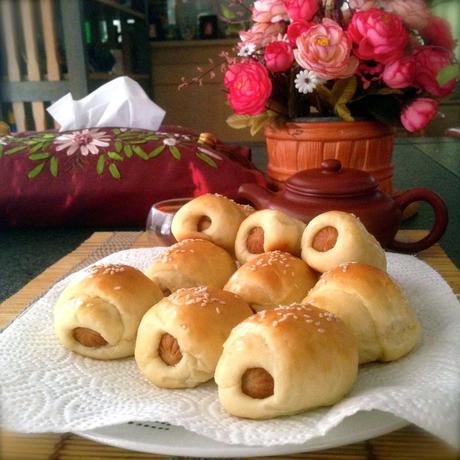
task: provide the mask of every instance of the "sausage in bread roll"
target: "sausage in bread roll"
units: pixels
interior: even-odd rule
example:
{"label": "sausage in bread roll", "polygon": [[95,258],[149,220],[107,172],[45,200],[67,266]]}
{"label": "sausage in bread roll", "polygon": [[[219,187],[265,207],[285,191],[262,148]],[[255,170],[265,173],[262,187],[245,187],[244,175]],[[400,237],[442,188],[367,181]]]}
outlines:
{"label": "sausage in bread roll", "polygon": [[253,313],[249,305],[236,295],[222,290],[210,287],[199,287],[197,288],[181,289],[158,303],[147,312],[140,324],[135,353],[135,358],[139,368],[146,378],[157,386],[167,388],[182,388],[193,387],[212,378],[223,344],[233,327]]}
{"label": "sausage in bread roll", "polygon": [[164,296],[157,284],[145,276],[141,271],[127,265],[111,264],[94,266],[85,277],[67,287],[60,296],[54,310],[55,331],[61,343],[67,348],[84,356],[104,360],[114,359],[133,356],[137,331],[141,318],[147,310]]}

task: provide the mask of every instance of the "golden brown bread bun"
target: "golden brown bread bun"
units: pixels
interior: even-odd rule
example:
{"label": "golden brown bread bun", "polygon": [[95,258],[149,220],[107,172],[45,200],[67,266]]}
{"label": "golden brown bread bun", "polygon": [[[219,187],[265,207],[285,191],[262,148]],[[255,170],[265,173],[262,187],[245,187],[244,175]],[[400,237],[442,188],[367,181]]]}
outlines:
{"label": "golden brown bread bun", "polygon": [[196,239],[194,240],[184,240],[170,247],[147,268],[145,274],[159,285],[164,294],[168,295],[178,289],[206,285],[214,287],[222,288],[236,269],[236,264],[230,255],[223,249],[208,241]]}
{"label": "golden brown bread bun", "polygon": [[172,232],[177,241],[193,238],[194,239],[202,239],[210,241],[223,248],[233,254],[236,235],[239,227],[242,222],[246,217],[245,210],[235,202],[221,195],[208,193],[195,198],[191,201],[180,208],[174,216],[171,229]]}
{"label": "golden brown bread bun", "polygon": [[346,326],[332,314],[314,307],[295,304],[290,306],[263,311],[247,319],[234,328],[224,345],[224,350],[219,360],[215,374],[220,402],[230,414],[244,418],[262,419],[298,413],[310,409],[334,404],[349,392],[357,376],[358,364],[358,350],[353,336]]}
{"label": "golden brown bread bun", "polygon": [[256,310],[260,310],[301,301],[317,281],[317,275],[304,261],[287,253],[279,251],[272,251],[257,256],[244,264],[234,273],[225,286],[224,289],[240,296]]}
{"label": "golden brown bread bun", "polygon": [[339,211],[330,211],[319,215],[310,221],[302,235],[301,244],[302,250],[301,255],[310,267],[322,273],[332,269],[343,263],[358,262],[369,264],[386,271],[386,259],[384,251],[374,236],[369,233],[361,222],[352,214]]}
{"label": "golden brown bread bun", "polygon": [[142,319],[139,329],[135,353],[135,358],[139,368],[149,381],[160,387],[169,388],[180,388],[193,387],[212,378],[224,342],[234,326],[253,313],[247,303],[234,294],[210,287],[200,287],[198,288],[180,289],[151,308]]}
{"label": "golden brown bread bun", "polygon": [[162,298],[163,294],[157,284],[145,276],[141,271],[127,265],[111,264],[94,266],[85,277],[67,287],[59,297],[54,310],[55,331],[61,343],[67,348],[82,355],[97,359],[107,360],[133,356],[138,325],[145,312]]}
{"label": "golden brown bread bun", "polygon": [[264,209],[266,210],[256,211],[244,220],[239,229],[236,237],[235,246],[235,254],[240,263],[245,263],[260,254],[266,252],[278,250],[290,253],[296,256],[300,256],[300,240],[305,227],[304,223],[285,214],[279,211],[270,209]]}
{"label": "golden brown bread bun", "polygon": [[360,363],[375,361],[390,361],[395,360],[410,352],[419,341],[421,334],[421,327],[406,297],[398,285],[383,271],[368,265],[356,263],[352,263],[343,265],[323,274],[320,280],[303,301],[329,311],[341,318],[354,334],[359,347]]}

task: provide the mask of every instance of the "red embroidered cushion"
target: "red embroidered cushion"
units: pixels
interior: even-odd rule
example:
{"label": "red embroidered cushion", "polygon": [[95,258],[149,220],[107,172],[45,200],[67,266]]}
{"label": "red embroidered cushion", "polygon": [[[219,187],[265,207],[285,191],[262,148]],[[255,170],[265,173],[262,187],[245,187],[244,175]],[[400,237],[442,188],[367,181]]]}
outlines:
{"label": "red embroidered cushion", "polygon": [[131,129],[103,128],[59,133],[53,132],[27,133],[0,138],[0,227],[80,225],[108,226],[113,225],[144,225],[151,204],[166,199],[200,195],[209,191],[235,198],[239,186],[246,182],[254,182],[265,185],[264,176],[250,163],[248,149],[220,144],[214,149],[198,142],[198,136],[184,129],[164,127],[158,132]]}

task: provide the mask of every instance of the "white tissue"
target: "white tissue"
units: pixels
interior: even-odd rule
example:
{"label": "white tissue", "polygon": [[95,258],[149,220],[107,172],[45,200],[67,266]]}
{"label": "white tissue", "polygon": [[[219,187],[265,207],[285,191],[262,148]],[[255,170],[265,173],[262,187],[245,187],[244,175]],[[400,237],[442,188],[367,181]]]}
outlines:
{"label": "white tissue", "polygon": [[105,127],[132,128],[152,130],[158,130],[165,116],[165,111],[148,98],[141,86],[129,77],[118,77],[100,87],[82,99],[75,101],[69,93],[50,106],[47,111],[60,124],[60,131],[90,128]]}

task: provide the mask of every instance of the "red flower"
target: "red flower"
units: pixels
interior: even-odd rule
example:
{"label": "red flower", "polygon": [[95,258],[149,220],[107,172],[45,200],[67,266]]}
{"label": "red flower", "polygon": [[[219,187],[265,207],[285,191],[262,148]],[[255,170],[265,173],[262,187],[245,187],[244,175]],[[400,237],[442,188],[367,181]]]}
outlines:
{"label": "red flower", "polygon": [[292,21],[304,20],[307,21],[311,20],[318,10],[318,0],[284,0],[284,5],[287,11],[288,15]]}
{"label": "red flower", "polygon": [[286,42],[282,41],[276,41],[268,45],[265,50],[265,58],[266,66],[270,71],[275,72],[282,72],[288,70],[291,66],[294,60],[293,50],[290,44]]}
{"label": "red flower", "polygon": [[386,65],[383,74],[383,80],[385,84],[391,88],[400,89],[409,87],[414,85],[415,77],[415,60],[413,56],[407,56]]}
{"label": "red flower", "polygon": [[224,83],[229,92],[227,97],[231,107],[236,114],[241,114],[254,115],[264,112],[265,105],[272,92],[272,84],[266,68],[261,64],[257,62],[250,62],[248,63],[241,63],[230,65],[225,75]]}
{"label": "red flower", "polygon": [[451,28],[449,22],[442,18],[436,16],[432,16],[427,26],[423,29],[421,33],[423,37],[429,41],[431,45],[440,46],[450,50],[454,49],[456,45],[456,41],[454,39],[452,35]]}
{"label": "red flower", "polygon": [[437,115],[439,103],[433,99],[425,98],[416,99],[404,108],[401,115],[401,121],[406,130],[410,132],[415,132],[425,128],[432,120]]}
{"label": "red flower", "polygon": [[293,47],[294,45],[295,47],[297,38],[303,33],[309,30],[309,28],[313,26],[314,24],[304,20],[298,20],[293,22],[288,26],[287,30],[287,34],[289,41]]}
{"label": "red flower", "polygon": [[454,90],[457,82],[453,80],[442,86],[437,81],[437,76],[440,70],[453,62],[453,56],[451,52],[443,48],[431,46],[421,46],[414,53],[416,68],[416,72],[415,81],[418,86],[432,95],[439,97],[445,97],[451,94]]}
{"label": "red flower", "polygon": [[374,8],[366,11],[357,12],[353,15],[352,20],[348,28],[348,32],[355,45],[354,52],[361,60],[374,60],[385,64],[395,60],[403,56],[409,37],[407,32],[400,17],[379,9]]}

